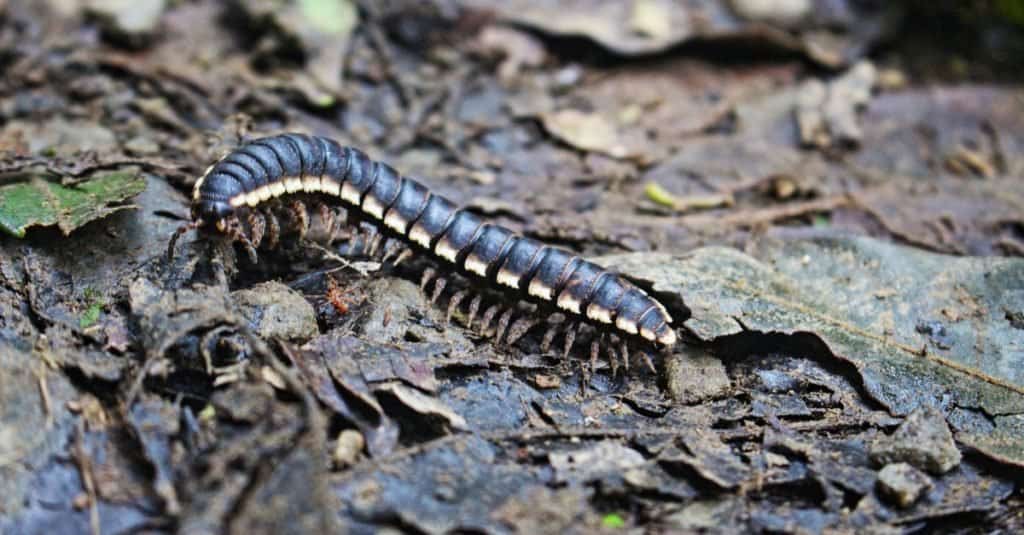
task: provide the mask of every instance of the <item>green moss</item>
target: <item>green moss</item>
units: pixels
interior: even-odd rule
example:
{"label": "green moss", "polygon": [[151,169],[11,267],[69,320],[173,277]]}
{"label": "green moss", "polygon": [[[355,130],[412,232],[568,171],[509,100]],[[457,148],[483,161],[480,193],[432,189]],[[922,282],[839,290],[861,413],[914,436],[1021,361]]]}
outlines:
{"label": "green moss", "polygon": [[79,328],[85,329],[93,325],[98,321],[105,303],[98,292],[91,288],[86,288],[83,292],[83,297],[88,304],[85,310],[79,318]]}

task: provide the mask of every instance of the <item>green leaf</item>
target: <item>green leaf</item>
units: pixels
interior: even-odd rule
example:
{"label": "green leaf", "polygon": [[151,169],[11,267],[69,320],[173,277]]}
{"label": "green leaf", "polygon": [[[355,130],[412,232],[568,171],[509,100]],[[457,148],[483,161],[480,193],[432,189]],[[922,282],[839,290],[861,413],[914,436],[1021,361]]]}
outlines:
{"label": "green leaf", "polygon": [[45,179],[43,175],[36,175],[26,181],[0,185],[0,229],[17,237],[24,237],[27,227],[57,225],[65,235],[88,222],[133,206],[119,204],[145,190],[146,181],[138,171],[120,171],[94,176],[73,186],[66,186]]}
{"label": "green leaf", "polygon": [[605,515],[602,519],[602,526],[609,528],[621,528],[625,527],[625,522],[623,518],[619,515],[615,513],[611,513]]}
{"label": "green leaf", "polygon": [[209,421],[213,420],[216,416],[216,408],[212,404],[208,404],[202,409],[197,416],[200,421]]}

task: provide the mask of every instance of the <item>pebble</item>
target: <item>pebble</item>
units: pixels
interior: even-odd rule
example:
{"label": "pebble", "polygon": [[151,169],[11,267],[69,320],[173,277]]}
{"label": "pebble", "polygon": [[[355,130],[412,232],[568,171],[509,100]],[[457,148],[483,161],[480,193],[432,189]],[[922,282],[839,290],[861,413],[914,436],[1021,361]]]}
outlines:
{"label": "pebble", "polygon": [[956,445],[944,416],[937,410],[931,407],[919,407],[910,414],[891,436],[878,438],[870,447],[869,455],[872,461],[880,465],[903,462],[936,475],[945,474],[960,464],[961,454]]}
{"label": "pebble", "polygon": [[695,355],[680,355],[676,354],[667,358],[665,363],[668,389],[673,399],[682,404],[692,404],[719,397],[725,394],[731,387],[731,382],[727,374],[725,367],[720,360],[707,354]]}
{"label": "pebble", "polygon": [[901,462],[886,465],[879,473],[876,486],[880,494],[889,501],[901,508],[907,508],[919,499],[932,485],[930,478],[919,470],[909,464]]}
{"label": "pebble", "polygon": [[311,304],[298,292],[279,282],[266,282],[247,289],[233,292],[234,299],[242,313],[250,323],[256,334],[265,339],[278,339],[294,341],[304,341],[319,333],[315,312]]}
{"label": "pebble", "polygon": [[336,445],[332,455],[332,459],[335,465],[340,468],[346,467],[354,465],[365,445],[365,441],[363,436],[359,431],[351,429],[346,429],[339,433]]}
{"label": "pebble", "polygon": [[160,17],[166,8],[166,0],[89,0],[84,3],[85,10],[100,19],[104,26],[105,30],[122,38],[133,40],[147,39],[153,35],[159,22]]}

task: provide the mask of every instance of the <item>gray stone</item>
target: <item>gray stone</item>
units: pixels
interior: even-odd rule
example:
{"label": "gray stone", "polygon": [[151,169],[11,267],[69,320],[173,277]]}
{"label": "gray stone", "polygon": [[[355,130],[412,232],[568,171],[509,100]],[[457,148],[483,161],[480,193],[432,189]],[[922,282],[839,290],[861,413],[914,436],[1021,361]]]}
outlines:
{"label": "gray stone", "polygon": [[722,361],[705,353],[695,355],[673,354],[667,358],[665,364],[668,390],[673,398],[681,404],[692,404],[720,397],[726,394],[732,385]]}
{"label": "gray stone", "polygon": [[150,34],[155,30],[160,18],[166,7],[166,0],[91,0],[85,3],[85,9],[91,14],[101,19],[109,30],[125,36],[142,36]]}
{"label": "gray stone", "polygon": [[889,501],[902,508],[908,507],[918,500],[921,496],[925,492],[933,485],[928,476],[909,464],[900,462],[886,465],[879,473],[876,486],[880,494]]}
{"label": "gray stone", "polygon": [[951,432],[943,415],[933,407],[919,407],[910,414],[891,436],[878,438],[871,446],[869,454],[872,461],[880,465],[903,462],[936,475],[944,474],[957,466],[961,459],[961,454],[954,442]]}
{"label": "gray stone", "polygon": [[154,155],[160,153],[160,145],[150,138],[143,136],[136,136],[125,142],[124,147],[125,150],[134,155]]}
{"label": "gray stone", "polygon": [[234,292],[233,296],[238,307],[256,333],[265,340],[274,338],[292,341],[305,341],[319,333],[315,311],[310,303],[299,293],[285,285],[278,282],[266,282],[247,289]]}

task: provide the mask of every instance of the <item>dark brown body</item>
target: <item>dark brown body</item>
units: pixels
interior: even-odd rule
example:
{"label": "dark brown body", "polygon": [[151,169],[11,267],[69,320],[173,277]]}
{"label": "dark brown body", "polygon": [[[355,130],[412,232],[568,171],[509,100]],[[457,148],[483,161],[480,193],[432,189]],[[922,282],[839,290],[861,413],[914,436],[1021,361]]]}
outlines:
{"label": "dark brown body", "polygon": [[671,318],[663,305],[618,275],[562,249],[550,246],[490,223],[435,194],[418,181],[400,175],[390,166],[370,159],[360,151],[324,138],[297,134],[286,134],[252,141],[216,162],[196,184],[193,201],[193,218],[203,227],[214,228],[244,206],[255,207],[270,199],[301,192],[331,195],[359,212],[362,218],[419,250],[501,289],[513,291],[528,300],[550,304],[563,312],[597,326],[606,327],[630,337],[638,337],[664,347],[676,344]]}

